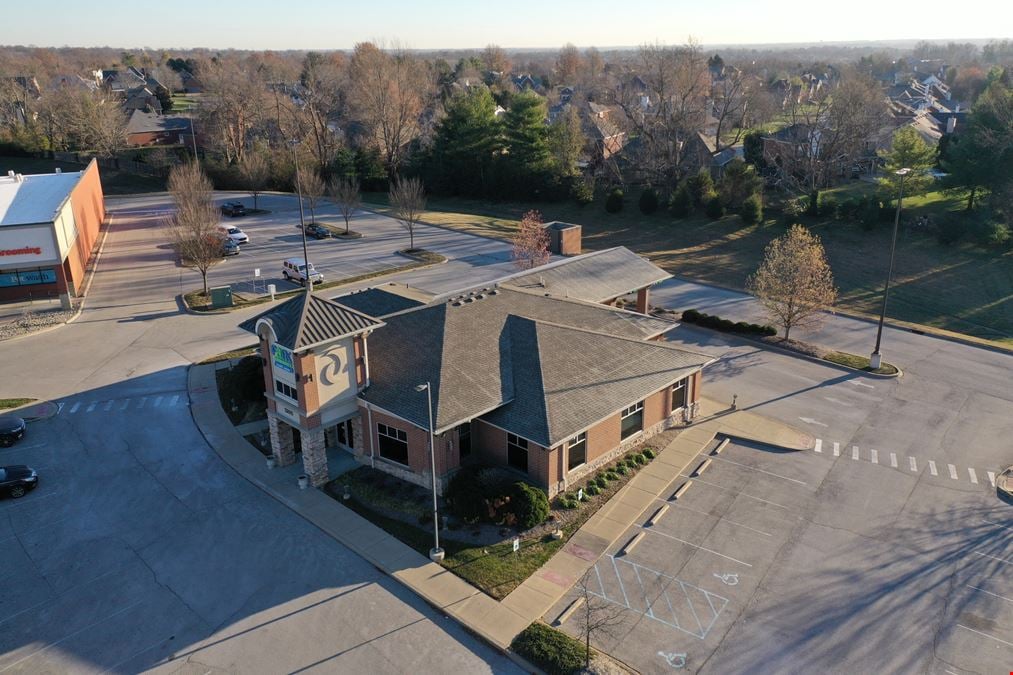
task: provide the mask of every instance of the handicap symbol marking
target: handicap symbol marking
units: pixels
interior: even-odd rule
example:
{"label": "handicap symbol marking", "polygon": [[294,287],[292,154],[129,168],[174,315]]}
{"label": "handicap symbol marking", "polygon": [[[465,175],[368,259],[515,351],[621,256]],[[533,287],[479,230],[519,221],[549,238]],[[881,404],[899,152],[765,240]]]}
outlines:
{"label": "handicap symbol marking", "polygon": [[714,577],[720,580],[727,585],[733,586],[739,584],[739,575],[735,573],[723,574],[713,573]]}
{"label": "handicap symbol marking", "polygon": [[669,666],[675,669],[682,669],[686,667],[688,654],[684,653],[667,653],[659,650],[658,655],[665,659]]}

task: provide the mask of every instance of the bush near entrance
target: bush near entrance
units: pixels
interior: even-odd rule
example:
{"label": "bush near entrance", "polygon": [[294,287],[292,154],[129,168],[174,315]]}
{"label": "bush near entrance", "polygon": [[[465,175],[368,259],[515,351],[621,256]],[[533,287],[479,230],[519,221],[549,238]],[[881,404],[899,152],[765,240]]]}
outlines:
{"label": "bush near entrance", "polygon": [[536,622],[530,625],[513,640],[510,648],[542,669],[550,675],[569,675],[578,671],[584,666],[584,646],[577,640],[542,623]]}

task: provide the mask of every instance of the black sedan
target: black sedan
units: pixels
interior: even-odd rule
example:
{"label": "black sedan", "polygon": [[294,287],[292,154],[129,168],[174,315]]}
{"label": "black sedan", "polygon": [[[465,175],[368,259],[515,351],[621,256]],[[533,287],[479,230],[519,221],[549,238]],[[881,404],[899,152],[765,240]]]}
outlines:
{"label": "black sedan", "polygon": [[25,435],[26,429],[26,424],[25,420],[19,417],[11,415],[0,416],[0,446],[9,447],[19,440]]}
{"label": "black sedan", "polygon": [[307,235],[319,240],[322,239],[331,237],[331,234],[329,230],[323,226],[316,223],[310,223],[305,226],[305,231]]}
{"label": "black sedan", "polygon": [[222,214],[232,217],[245,216],[247,213],[244,205],[238,201],[227,201],[221,207]]}
{"label": "black sedan", "polygon": [[5,493],[14,498],[22,497],[26,492],[35,488],[38,484],[38,475],[35,470],[25,465],[13,465],[0,467],[0,493]]}

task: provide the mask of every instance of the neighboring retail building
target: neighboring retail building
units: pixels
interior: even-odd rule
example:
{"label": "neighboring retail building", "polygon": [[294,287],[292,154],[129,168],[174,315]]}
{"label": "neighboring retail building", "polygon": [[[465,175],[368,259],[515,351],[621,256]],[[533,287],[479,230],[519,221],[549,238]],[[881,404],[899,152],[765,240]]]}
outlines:
{"label": "neighboring retail building", "polygon": [[85,276],[85,270],[92,257],[106,215],[97,162],[93,159],[84,171],[29,175],[23,175],[10,171],[0,177],[0,301],[58,298],[66,309],[71,307],[71,298],[79,295]]}
{"label": "neighboring retail building", "polygon": [[[676,323],[607,304],[622,293],[646,300],[645,288],[669,275],[624,248],[578,256],[544,268],[542,278],[516,274],[486,286],[435,298],[389,285],[330,299],[304,293],[240,325],[259,337],[265,372],[272,451],[279,464],[291,464],[301,451],[305,472],[314,486],[327,482],[327,450],[351,452],[359,462],[428,487],[433,460],[440,491],[459,467],[470,462],[506,467],[554,495],[667,427],[692,421],[697,412],[702,383],[701,371],[713,358],[666,343],[664,336]],[[435,460],[429,459],[430,426],[435,438]]]}

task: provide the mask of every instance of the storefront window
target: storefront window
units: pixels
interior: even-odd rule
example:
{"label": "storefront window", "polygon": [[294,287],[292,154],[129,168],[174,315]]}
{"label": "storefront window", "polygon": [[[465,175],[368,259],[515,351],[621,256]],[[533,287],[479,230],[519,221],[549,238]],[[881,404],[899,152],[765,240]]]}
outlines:
{"label": "storefront window", "polygon": [[0,271],[0,287],[8,287],[32,285],[56,282],[56,273],[55,269],[49,268],[35,268],[23,270]]}

